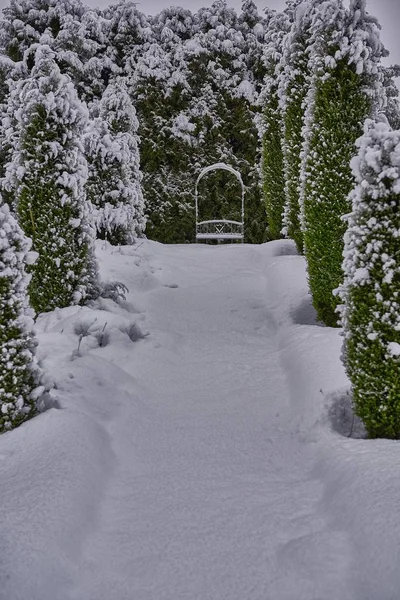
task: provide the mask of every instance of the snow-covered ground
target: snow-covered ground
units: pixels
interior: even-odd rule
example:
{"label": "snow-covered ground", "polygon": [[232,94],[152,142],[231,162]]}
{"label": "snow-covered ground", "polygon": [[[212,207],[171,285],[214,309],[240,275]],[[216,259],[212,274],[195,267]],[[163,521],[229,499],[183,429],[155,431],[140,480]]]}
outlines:
{"label": "snow-covered ground", "polygon": [[103,279],[122,281],[130,290],[123,305],[104,299],[94,308],[71,307],[39,317],[40,356],[56,387],[53,394],[58,406],[0,438],[0,600],[398,600],[400,592],[400,447],[397,442],[356,439],[363,435],[349,408],[348,383],[340,362],[341,339],[338,331],[316,325],[307,289],[304,261],[286,240],[263,245],[167,246],[147,241],[132,247],[114,248],[99,243],[98,252]]}

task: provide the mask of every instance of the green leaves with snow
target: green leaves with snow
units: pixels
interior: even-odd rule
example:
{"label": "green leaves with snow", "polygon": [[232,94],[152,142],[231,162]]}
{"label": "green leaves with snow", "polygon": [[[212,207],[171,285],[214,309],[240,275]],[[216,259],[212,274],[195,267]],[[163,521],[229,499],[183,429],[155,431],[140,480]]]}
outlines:
{"label": "green leaves with snow", "polygon": [[13,149],[12,159],[7,168],[5,188],[14,194],[21,226],[26,234],[33,239],[33,248],[40,256],[32,269],[32,278],[29,290],[32,304],[36,311],[42,312],[80,302],[91,294],[96,283],[97,273],[92,251],[92,231],[89,226],[84,187],[87,179],[87,167],[83,152],[81,140],[87,121],[87,112],[77,97],[74,87],[68,76],[62,75],[54,61],[54,55],[48,46],[39,46],[36,50],[34,67],[30,77],[17,83],[11,91],[7,109],[9,118],[16,117],[16,136],[10,128],[10,143]]}
{"label": "green leaves with snow", "polygon": [[36,410],[34,392],[38,388],[40,377],[40,370],[35,361],[34,354],[36,343],[32,328],[33,322],[28,306],[27,287],[29,279],[26,274],[26,269],[31,243],[25,236],[15,220],[10,213],[9,207],[0,199],[0,433],[15,427],[28,418],[34,416]]}
{"label": "green leaves with snow", "polygon": [[345,276],[344,283],[339,289],[339,295],[344,303],[341,307],[341,318],[344,329],[344,362],[353,387],[353,400],[357,414],[361,417],[371,437],[400,438],[400,212],[400,131],[392,131],[387,124],[367,121],[363,138],[358,141],[359,155],[353,161],[352,165],[357,184],[351,196],[353,212],[347,217],[348,229],[346,235],[343,267]]}

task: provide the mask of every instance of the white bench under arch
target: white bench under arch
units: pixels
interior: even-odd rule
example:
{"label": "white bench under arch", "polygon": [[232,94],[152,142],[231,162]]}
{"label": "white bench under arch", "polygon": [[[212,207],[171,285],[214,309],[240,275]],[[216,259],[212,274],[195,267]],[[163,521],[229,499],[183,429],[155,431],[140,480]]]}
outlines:
{"label": "white bench under arch", "polygon": [[[195,188],[196,231],[196,242],[206,240],[226,241],[230,240],[232,241],[237,240],[243,243],[244,237],[244,198],[245,188],[240,173],[230,166],[224,163],[215,163],[215,164],[205,167],[200,173],[196,181]],[[216,219],[204,221],[199,221],[198,216],[199,212],[198,207],[198,185],[204,175],[212,171],[220,169],[225,170],[233,174],[238,180],[241,186],[241,221],[225,219]]]}

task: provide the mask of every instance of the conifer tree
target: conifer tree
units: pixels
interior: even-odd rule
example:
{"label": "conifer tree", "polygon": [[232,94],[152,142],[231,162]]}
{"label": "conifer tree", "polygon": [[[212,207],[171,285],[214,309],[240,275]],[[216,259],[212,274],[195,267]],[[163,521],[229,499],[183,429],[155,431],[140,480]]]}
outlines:
{"label": "conifer tree", "polygon": [[80,34],[80,22],[86,10],[80,0],[10,0],[9,4],[3,11],[3,19],[0,23],[0,41],[3,52],[15,62],[23,61],[25,52],[34,44],[45,43],[54,48],[58,38],[58,45],[71,48],[72,42],[71,36],[66,36],[64,31],[65,24],[71,24],[74,29],[75,39]]}
{"label": "conifer tree", "polygon": [[383,84],[385,91],[387,103],[384,112],[392,129],[400,129],[400,109],[399,90],[394,79],[400,77],[400,65],[393,65],[389,67],[382,67],[383,77]]}
{"label": "conifer tree", "polygon": [[23,60],[24,54],[32,44],[39,43],[42,35],[47,32],[49,37],[54,37],[50,25],[51,18],[49,12],[51,0],[11,0],[3,10],[3,18],[0,22],[0,45],[2,53],[15,62],[19,62]]}
{"label": "conifer tree", "polygon": [[90,104],[99,97],[104,90],[110,73],[117,69],[111,57],[107,55],[107,21],[102,19],[98,10],[87,9],[80,0],[11,0],[9,5],[3,10],[3,18],[0,22],[0,47],[2,52],[16,63],[26,60],[29,69],[33,67],[34,52],[24,59],[26,52],[35,44],[49,45],[55,53],[55,59],[62,73],[70,76],[77,90],[79,98]]}
{"label": "conifer tree", "polygon": [[253,0],[243,0],[241,7],[241,12],[238,19],[239,24],[243,27],[244,25],[244,32],[245,34],[255,29],[256,25],[262,21],[262,19],[258,12],[257,7]]}
{"label": "conifer tree", "polygon": [[101,19],[106,28],[108,41],[106,55],[111,61],[124,75],[134,73],[137,61],[150,44],[154,42],[154,36],[151,25],[150,19],[138,10],[136,1],[131,0],[119,0],[116,4],[112,4],[104,10]]}
{"label": "conifer tree", "polygon": [[295,241],[298,251],[303,254],[304,244],[300,220],[300,187],[301,153],[304,140],[303,135],[303,129],[305,106],[305,100],[309,89],[310,77],[308,62],[308,49],[310,45],[310,26],[316,6],[323,0],[311,0],[311,2],[296,2],[291,4],[291,11],[293,15],[293,22],[289,33],[284,40],[280,69],[279,87],[280,107],[283,117],[283,140],[285,183],[285,206],[283,218],[283,233]]}
{"label": "conifer tree", "polygon": [[302,174],[302,222],[310,288],[314,306],[320,320],[331,327],[337,324],[336,301],[332,293],[342,281],[341,266],[345,226],[341,217],[349,211],[348,195],[352,187],[350,161],[354,153],[354,144],[362,132],[362,123],[374,110],[374,101],[382,92],[379,76],[379,62],[382,52],[377,23],[366,14],[364,0],[353,0],[348,12],[338,0],[323,3],[320,11],[316,11],[312,26],[312,47],[309,63],[313,76],[307,100],[307,111],[305,123]]}
{"label": "conifer tree", "polygon": [[[2,118],[6,109],[7,99],[9,91],[7,81],[10,77],[14,64],[10,59],[0,55],[0,185],[4,177],[6,168],[9,158],[10,145],[6,138],[5,130],[2,122]],[[7,202],[7,192],[3,189],[3,197]]]}
{"label": "conifer tree", "polygon": [[282,143],[283,131],[282,113],[279,104],[278,86],[279,74],[281,68],[282,48],[285,36],[288,32],[290,25],[290,20],[286,14],[274,13],[272,10],[268,22],[264,51],[264,60],[266,71],[263,88],[258,102],[262,106],[263,118],[261,130],[262,140],[262,152],[261,165],[262,181],[267,217],[269,239],[278,239],[282,237],[283,217],[286,196],[285,191],[284,160]]}
{"label": "conifer tree", "polygon": [[36,414],[35,395],[38,391],[41,373],[34,356],[36,344],[33,328],[33,322],[28,305],[27,287],[29,279],[26,273],[26,267],[30,260],[29,252],[31,244],[22,231],[10,212],[9,206],[0,199],[0,433],[16,427],[22,422]]}
{"label": "conifer tree", "polygon": [[109,84],[99,104],[99,117],[92,122],[85,137],[86,154],[89,162],[89,176],[86,188],[88,199],[93,206],[98,237],[105,239],[116,245],[133,243],[134,239],[142,234],[145,228],[144,205],[141,189],[141,175],[139,165],[139,154],[137,130],[139,124],[123,78]]}
{"label": "conifer tree", "polygon": [[[147,235],[153,239],[167,243],[179,243],[188,241],[187,232],[193,239],[194,233],[194,220],[192,175],[190,166],[194,127],[184,113],[189,97],[186,62],[178,45],[171,42],[171,34],[167,33],[165,44],[153,43],[138,60],[132,78],[133,83],[132,92],[139,122],[140,150],[141,167],[143,175],[142,187],[148,216]],[[164,29],[160,25],[162,38]],[[186,224],[188,216],[190,224]]]}
{"label": "conifer tree", "polygon": [[10,142],[13,150],[11,162],[7,165],[5,187],[14,194],[20,223],[26,235],[33,240],[33,249],[40,255],[32,270],[32,278],[29,289],[32,304],[36,311],[40,312],[81,302],[92,294],[96,285],[96,268],[93,256],[93,235],[88,220],[84,187],[87,179],[87,166],[81,140],[88,118],[86,109],[79,100],[70,78],[61,74],[54,60],[54,54],[48,46],[33,47],[34,65],[30,77],[13,85],[10,93],[7,112],[10,119],[16,118],[16,134],[9,128]]}
{"label": "conifer tree", "polygon": [[370,437],[400,438],[400,248],[399,240],[400,224],[400,130],[392,131],[387,123],[378,123],[368,120],[365,125],[364,135],[358,140],[359,154],[352,160],[352,169],[357,184],[351,194],[352,210],[346,219],[348,227],[346,234],[343,266],[345,283],[338,289],[343,304],[340,308],[342,324],[344,328],[344,361],[353,389],[353,400],[357,414],[362,418]]}

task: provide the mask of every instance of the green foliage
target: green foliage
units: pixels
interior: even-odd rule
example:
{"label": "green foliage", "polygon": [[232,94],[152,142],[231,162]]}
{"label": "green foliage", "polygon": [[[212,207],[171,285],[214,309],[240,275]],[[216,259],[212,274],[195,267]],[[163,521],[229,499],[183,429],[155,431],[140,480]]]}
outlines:
{"label": "green foliage", "polygon": [[264,110],[264,120],[265,128],[262,141],[263,148],[262,165],[263,189],[265,201],[268,226],[268,237],[271,241],[282,237],[283,215],[285,204],[285,193],[284,160],[282,145],[282,126],[281,115],[277,93],[277,89],[271,87]]}
{"label": "green foliage", "polygon": [[163,165],[159,171],[144,173],[142,185],[145,192],[151,190],[152,194],[147,197],[147,211],[149,216],[146,227],[146,236],[162,243],[179,243],[194,242],[195,230],[195,217],[193,196],[194,180],[192,174],[184,171],[179,179],[178,173],[169,169]]}
{"label": "green foliage", "polygon": [[37,51],[35,67],[30,78],[19,82],[11,92],[8,105],[8,114],[17,114],[16,132],[9,135],[13,148],[12,160],[8,166],[5,187],[14,194],[20,223],[26,235],[33,240],[33,248],[38,254],[38,260],[31,269],[32,277],[29,289],[31,302],[37,313],[81,302],[95,292],[97,274],[96,265],[92,252],[92,232],[88,225],[84,189],[87,178],[87,168],[80,139],[87,122],[87,113],[79,101],[69,78],[60,74],[49,48],[42,45]]}
{"label": "green foliage", "polygon": [[[353,403],[357,414],[362,420],[370,437],[379,438],[400,439],[400,357],[390,355],[387,351],[388,339],[400,344],[400,331],[394,331],[391,325],[383,321],[377,322],[377,314],[381,319],[384,315],[384,304],[397,304],[397,311],[400,307],[396,301],[399,297],[400,287],[400,278],[398,274],[394,281],[389,284],[383,285],[381,289],[382,301],[378,303],[374,284],[353,288],[349,301],[353,308],[350,325],[353,335],[347,342],[345,356],[348,375],[352,383],[353,393]],[[379,338],[370,341],[367,334],[372,318],[374,322],[374,329],[379,331]],[[391,246],[392,255],[400,262],[399,244],[397,238]],[[376,269],[371,275],[371,281],[383,280],[382,269]],[[397,196],[397,204],[400,200],[400,196]]]}
{"label": "green foliage", "polygon": [[332,293],[342,281],[342,266],[343,238],[346,226],[341,217],[349,212],[350,206],[348,196],[353,184],[350,166],[350,161],[354,153],[355,142],[362,132],[362,124],[371,111],[371,101],[364,92],[362,80],[343,59],[325,80],[317,77],[315,81],[313,114],[307,156],[305,166],[305,179],[303,203],[305,256],[307,260],[309,281],[314,306],[321,321],[330,326],[335,326],[337,322],[336,306],[337,300]]}
{"label": "green foliage", "polygon": [[343,356],[346,368],[353,387],[353,400],[356,411],[363,421],[370,437],[400,438],[400,246],[399,242],[400,220],[400,195],[399,191],[400,173],[400,131],[391,131],[386,124],[367,121],[363,138],[358,142],[360,153],[354,168],[357,184],[352,194],[353,205],[351,214],[347,218],[349,227],[345,239],[344,282],[339,291],[343,304],[341,311],[345,339]]}
{"label": "green foliage", "polygon": [[198,187],[199,199],[199,220],[224,219],[229,219],[241,221],[241,187],[235,176],[228,172],[222,170],[218,170],[206,174],[200,182]]}
{"label": "green foliage", "polygon": [[390,67],[382,67],[383,75],[383,85],[385,89],[386,99],[387,103],[384,111],[391,127],[395,130],[400,129],[400,110],[399,89],[396,83],[395,79],[400,77],[400,65],[393,65]]}
{"label": "green foliage", "polygon": [[[246,243],[252,243],[257,244],[265,242],[267,238],[267,218],[265,205],[260,184],[260,175],[256,167],[260,161],[257,129],[255,123],[256,108],[245,98],[233,98],[228,95],[224,99],[223,104],[218,114],[222,124],[220,129],[221,145],[224,150],[221,159],[240,172],[245,188],[244,230]],[[228,185],[224,187],[225,193],[221,196],[229,204],[231,216],[240,204],[241,192],[235,178],[231,176],[232,193]]]}
{"label": "green foliage", "polygon": [[184,125],[181,129],[181,136],[174,135],[176,119],[179,118],[187,104],[187,95],[180,85],[175,86],[167,93],[164,88],[163,83],[152,77],[139,77],[133,90],[139,123],[138,133],[141,140],[140,149],[140,166],[143,174],[142,187],[148,218],[145,234],[150,238],[165,243],[181,243],[185,241],[193,241],[195,228],[193,199],[194,179],[191,166],[193,150],[190,130],[186,131]]}
{"label": "green foliage", "polygon": [[300,59],[293,69],[298,73],[291,82],[290,86],[286,92],[285,107],[283,115],[284,133],[284,139],[283,143],[286,186],[286,203],[284,220],[285,232],[287,236],[295,241],[298,252],[303,253],[304,240],[300,220],[300,187],[301,153],[304,140],[303,136],[304,112],[304,103],[308,90],[308,81],[306,75],[306,55],[304,46]]}
{"label": "green foliage", "polygon": [[[43,312],[70,305],[81,299],[80,294],[76,295],[80,285],[81,280],[86,280],[88,275],[89,247],[87,242],[82,242],[80,229],[71,227],[71,220],[79,219],[81,212],[78,207],[69,204],[63,205],[53,203],[59,191],[55,182],[49,181],[49,171],[44,167],[26,176],[18,200],[18,210],[19,220],[26,234],[32,239],[34,249],[39,255],[37,262],[31,269],[32,275],[29,291],[31,303],[37,312]],[[35,146],[34,137],[30,142]]]}
{"label": "green foliage", "polygon": [[0,433],[17,426],[22,422],[35,415],[36,409],[32,393],[39,383],[39,372],[33,358],[36,343],[30,325],[30,319],[26,316],[27,300],[27,279],[25,273],[26,260],[29,244],[16,222],[10,214],[8,206],[2,203],[0,198]]}
{"label": "green foliage", "polygon": [[109,84],[99,104],[99,117],[91,121],[84,137],[86,154],[89,170],[89,176],[86,185],[86,195],[93,208],[92,213],[97,232],[97,237],[104,239],[115,245],[134,243],[134,239],[141,236],[145,227],[144,204],[141,189],[141,174],[139,168],[139,155],[137,130],[139,124],[123,78]]}

